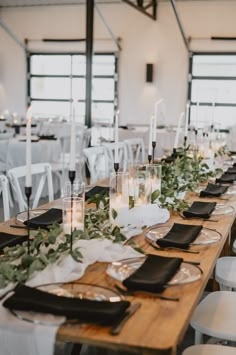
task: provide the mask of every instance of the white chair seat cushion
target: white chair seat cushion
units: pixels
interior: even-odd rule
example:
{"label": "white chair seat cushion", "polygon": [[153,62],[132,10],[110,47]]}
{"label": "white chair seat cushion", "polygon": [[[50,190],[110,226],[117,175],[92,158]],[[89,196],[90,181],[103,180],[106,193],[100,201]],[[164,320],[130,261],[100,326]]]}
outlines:
{"label": "white chair seat cushion", "polygon": [[233,257],[228,256],[230,257],[225,257],[219,258],[216,264],[215,274],[215,278],[217,282],[224,285],[232,288],[236,288],[236,257],[232,256]]}
{"label": "white chair seat cushion", "polygon": [[236,353],[236,348],[232,347],[217,345],[204,344],[206,345],[199,344],[201,345],[195,345],[188,348],[181,354],[184,355],[235,355]]}
{"label": "white chair seat cushion", "polygon": [[236,298],[236,293],[229,291],[218,291],[209,294],[196,308],[190,323],[193,328],[197,331],[207,335],[215,337],[232,341],[236,340]]}

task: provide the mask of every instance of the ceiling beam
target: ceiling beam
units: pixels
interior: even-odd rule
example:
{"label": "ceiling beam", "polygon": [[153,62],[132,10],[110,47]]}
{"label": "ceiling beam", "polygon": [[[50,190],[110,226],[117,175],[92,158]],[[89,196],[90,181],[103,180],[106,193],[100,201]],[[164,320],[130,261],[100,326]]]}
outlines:
{"label": "ceiling beam", "polygon": [[177,21],[178,26],[180,31],[185,45],[188,52],[191,52],[189,45],[189,42],[186,35],[181,21],[176,7],[175,0],[170,0],[172,7],[174,11],[175,16]]}

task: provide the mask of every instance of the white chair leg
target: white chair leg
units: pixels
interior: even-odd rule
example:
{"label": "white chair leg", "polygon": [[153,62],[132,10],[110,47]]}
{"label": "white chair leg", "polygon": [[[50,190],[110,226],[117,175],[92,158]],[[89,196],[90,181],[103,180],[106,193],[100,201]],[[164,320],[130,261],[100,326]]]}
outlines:
{"label": "white chair leg", "polygon": [[203,344],[203,334],[200,332],[199,331],[195,330],[195,344]]}
{"label": "white chair leg", "polygon": [[223,285],[224,284],[219,284],[220,290],[223,291],[232,291],[233,290],[232,287]]}

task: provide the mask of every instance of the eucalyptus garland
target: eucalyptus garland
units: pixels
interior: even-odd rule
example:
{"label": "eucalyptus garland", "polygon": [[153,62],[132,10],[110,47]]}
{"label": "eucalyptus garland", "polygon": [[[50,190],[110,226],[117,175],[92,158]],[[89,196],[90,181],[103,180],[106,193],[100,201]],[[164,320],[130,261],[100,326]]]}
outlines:
{"label": "eucalyptus garland", "polygon": [[[71,253],[70,245],[71,235],[63,235],[61,226],[55,223],[47,229],[41,229],[37,231],[31,231],[32,240],[30,242],[30,253],[28,253],[27,242],[13,247],[8,247],[4,248],[3,253],[0,257],[0,288],[4,288],[10,283],[24,283],[36,272],[45,269],[48,264],[57,262],[62,257],[70,254],[78,262],[82,262],[83,258],[79,248],[73,248]],[[214,172],[210,171],[209,167],[201,159],[191,158],[185,152],[173,162],[169,164],[162,162],[162,180],[161,193],[155,190],[152,194],[152,201],[156,201],[157,197],[161,207],[177,211],[180,211],[188,207],[187,202],[179,198],[179,193],[186,191],[193,191],[198,184],[206,181],[217,174],[218,170]],[[121,243],[126,241],[126,238],[119,226],[111,225],[109,221],[109,195],[96,195],[87,201],[96,205],[96,208],[91,208],[86,211],[85,220],[85,231],[74,231],[72,234],[73,241],[81,239],[88,240],[98,238],[105,238],[110,240],[115,243]],[[138,251],[144,253],[134,241],[128,241],[128,244]],[[116,216],[116,211],[112,210],[114,220]]]}

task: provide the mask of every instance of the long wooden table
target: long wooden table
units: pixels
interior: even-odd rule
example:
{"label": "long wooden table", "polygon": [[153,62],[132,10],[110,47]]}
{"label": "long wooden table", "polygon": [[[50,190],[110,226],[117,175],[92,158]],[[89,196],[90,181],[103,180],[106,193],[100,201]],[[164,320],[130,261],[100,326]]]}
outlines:
{"label": "long wooden table", "polygon": [[[213,273],[215,264],[223,249],[226,241],[230,234],[231,228],[235,218],[235,213],[213,217],[219,222],[213,222],[198,220],[184,220],[178,215],[173,213],[166,225],[175,222],[200,225],[217,230],[222,234],[221,240],[215,243],[207,245],[196,245],[191,247],[191,250],[199,251],[199,254],[190,254],[179,251],[158,251],[152,248],[145,239],[144,234],[135,237],[135,241],[142,247],[145,252],[167,256],[176,256],[184,258],[187,261],[200,261],[200,267],[203,272],[202,278],[195,282],[179,286],[173,286],[166,289],[162,294],[166,296],[176,296],[181,299],[177,302],[162,300],[156,298],[152,296],[143,295],[128,297],[131,302],[141,302],[141,308],[128,321],[121,332],[118,336],[113,336],[109,334],[110,327],[103,327],[96,325],[64,325],[60,327],[57,336],[58,340],[92,345],[124,351],[131,351],[139,354],[172,355],[176,354],[177,346],[182,341],[193,312],[202,294],[209,279]],[[108,287],[113,288],[115,282],[105,272],[107,265],[106,263],[97,263],[88,267],[83,278],[81,278],[78,282],[92,283]],[[220,199],[200,199],[203,201],[215,201],[233,206],[236,210],[236,199],[233,194],[228,201],[223,201]],[[1,231],[9,232],[13,232],[9,222],[1,223]],[[190,194],[189,200],[197,200],[196,194]],[[14,233],[22,234],[22,231],[14,229]]]}

